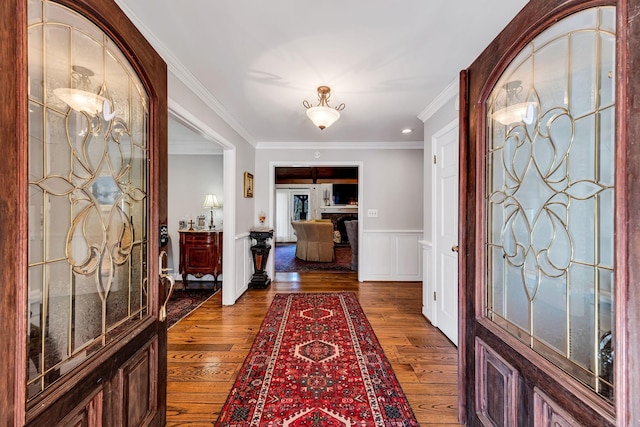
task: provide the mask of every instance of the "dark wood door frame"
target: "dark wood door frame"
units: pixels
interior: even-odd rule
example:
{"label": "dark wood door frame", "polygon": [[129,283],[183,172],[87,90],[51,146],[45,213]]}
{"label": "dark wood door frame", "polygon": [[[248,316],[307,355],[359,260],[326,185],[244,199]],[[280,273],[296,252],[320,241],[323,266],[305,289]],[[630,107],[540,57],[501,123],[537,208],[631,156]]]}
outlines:
{"label": "dark wood door frame", "polygon": [[595,415],[603,416],[619,426],[640,425],[640,381],[636,381],[640,373],[640,299],[630,291],[640,283],[640,262],[629,249],[640,244],[640,194],[635,187],[640,180],[640,113],[640,82],[637,78],[640,58],[640,0],[601,1],[553,0],[531,0],[467,70],[461,71],[460,98],[460,245],[459,272],[461,317],[460,322],[460,355],[459,362],[460,420],[474,426],[475,372],[475,337],[478,336],[500,351],[514,356],[517,364],[516,369],[524,369],[534,373],[534,380],[547,384],[557,383],[557,372],[535,364],[531,358],[517,357],[519,352],[530,353],[527,348],[519,348],[515,342],[496,339],[489,323],[482,320],[482,294],[483,260],[478,258],[479,249],[482,244],[483,205],[477,201],[484,188],[482,148],[484,143],[484,131],[481,127],[485,100],[501,73],[515,55],[535,36],[561,18],[579,10],[600,5],[615,5],[617,9],[616,132],[616,174],[615,313],[617,333],[615,347],[615,407],[606,404],[591,393],[585,393],[577,382],[569,378],[564,378],[570,385],[566,388],[578,398],[568,399],[551,390],[551,398],[559,400],[577,420],[585,425],[593,424]]}

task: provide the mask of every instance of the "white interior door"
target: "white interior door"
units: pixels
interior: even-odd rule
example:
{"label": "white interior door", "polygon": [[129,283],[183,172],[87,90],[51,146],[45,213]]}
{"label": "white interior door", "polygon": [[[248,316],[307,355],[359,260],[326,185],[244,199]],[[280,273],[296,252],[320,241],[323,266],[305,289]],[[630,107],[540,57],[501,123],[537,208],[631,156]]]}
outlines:
{"label": "white interior door", "polygon": [[275,218],[275,237],[277,242],[296,242],[296,236],[291,225],[291,221],[311,219],[312,215],[310,205],[311,193],[309,189],[295,189],[284,188],[280,189],[276,189],[276,200],[275,207],[276,211]]}
{"label": "white interior door", "polygon": [[455,120],[433,136],[435,159],[435,177],[434,181],[435,197],[434,211],[435,225],[434,233],[435,239],[435,260],[434,265],[436,281],[435,288],[435,324],[456,346],[458,341],[458,203],[458,147],[459,143],[458,132],[458,124]]}

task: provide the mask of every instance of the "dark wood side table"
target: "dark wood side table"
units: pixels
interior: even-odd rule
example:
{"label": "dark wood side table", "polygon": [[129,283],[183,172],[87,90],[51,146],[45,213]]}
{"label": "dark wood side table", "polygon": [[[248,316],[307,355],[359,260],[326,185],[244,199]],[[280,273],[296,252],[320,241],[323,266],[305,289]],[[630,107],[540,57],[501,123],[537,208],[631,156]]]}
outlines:
{"label": "dark wood side table", "polygon": [[218,282],[218,275],[222,273],[223,233],[221,230],[193,230],[195,231],[179,230],[180,238],[180,254],[179,271],[182,276],[184,287],[187,288],[189,274],[195,277],[200,278],[208,274],[213,275],[216,286]]}
{"label": "dark wood side table", "polygon": [[265,270],[266,268],[268,258],[271,247],[267,240],[273,237],[274,230],[266,228],[255,228],[250,230],[250,237],[257,242],[250,248],[252,253],[254,268],[254,273],[248,285],[249,289],[264,289],[270,285],[271,280]]}

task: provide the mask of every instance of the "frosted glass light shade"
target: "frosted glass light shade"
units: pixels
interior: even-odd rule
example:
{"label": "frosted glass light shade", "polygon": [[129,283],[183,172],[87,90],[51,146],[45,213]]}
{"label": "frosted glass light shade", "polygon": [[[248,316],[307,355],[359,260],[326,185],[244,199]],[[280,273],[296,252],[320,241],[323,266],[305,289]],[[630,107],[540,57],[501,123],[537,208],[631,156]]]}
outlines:
{"label": "frosted glass light shade", "polygon": [[53,91],[56,96],[76,111],[85,112],[92,115],[98,114],[102,112],[106,98],[90,92],[78,89],[68,88],[55,88]]}
{"label": "frosted glass light shade", "polygon": [[336,109],[328,107],[322,106],[315,107],[307,108],[306,113],[310,120],[318,127],[322,130],[330,126],[340,118],[340,113]]}
{"label": "frosted glass light shade", "polygon": [[493,114],[492,118],[503,125],[507,125],[518,122],[523,122],[528,125],[532,123],[533,121],[535,110],[534,104],[530,102],[525,102],[507,106],[498,110]]}

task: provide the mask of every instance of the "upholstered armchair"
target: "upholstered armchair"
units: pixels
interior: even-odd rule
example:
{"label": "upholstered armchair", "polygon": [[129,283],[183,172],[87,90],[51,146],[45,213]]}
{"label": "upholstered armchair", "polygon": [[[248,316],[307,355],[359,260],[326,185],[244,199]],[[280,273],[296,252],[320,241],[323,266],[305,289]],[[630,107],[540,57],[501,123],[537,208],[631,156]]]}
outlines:
{"label": "upholstered armchair", "polygon": [[351,269],[358,272],[358,220],[352,220],[350,221],[345,221],[344,224],[346,229],[347,235],[352,251],[352,256]]}
{"label": "upholstered armchair", "polygon": [[334,258],[333,225],[330,221],[315,220],[309,221],[292,221],[292,226],[296,234],[297,239],[296,248],[296,257],[300,259],[308,261],[327,262],[332,262]]}

